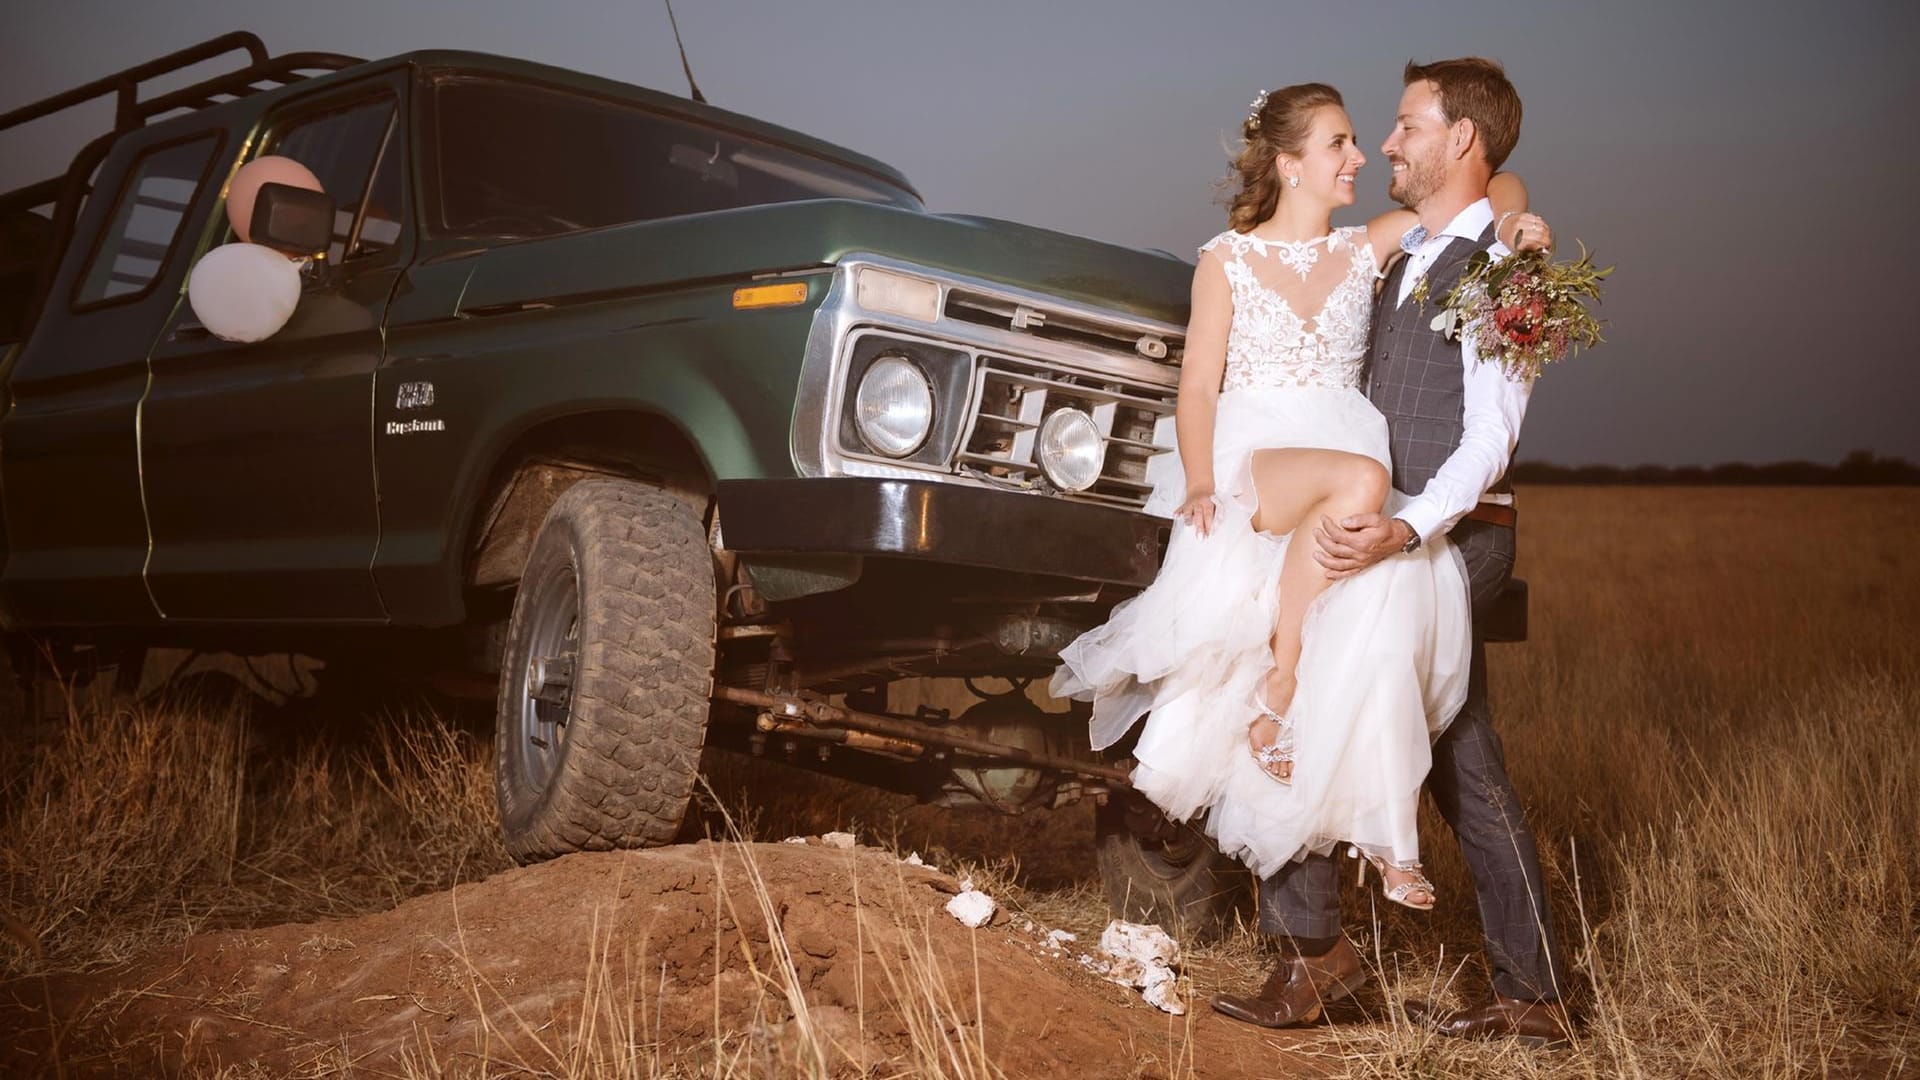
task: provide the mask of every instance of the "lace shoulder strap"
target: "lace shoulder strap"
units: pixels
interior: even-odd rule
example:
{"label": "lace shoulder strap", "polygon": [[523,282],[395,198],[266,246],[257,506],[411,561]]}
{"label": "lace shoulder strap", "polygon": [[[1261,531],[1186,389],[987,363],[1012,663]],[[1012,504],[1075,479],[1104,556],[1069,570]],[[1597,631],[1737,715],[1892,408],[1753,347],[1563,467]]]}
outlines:
{"label": "lace shoulder strap", "polygon": [[1364,225],[1343,227],[1338,231],[1350,249],[1356,275],[1363,267],[1369,280],[1385,277],[1379,268],[1368,228]]}
{"label": "lace shoulder strap", "polygon": [[[1232,261],[1240,256],[1245,247],[1244,238],[1234,230],[1230,229],[1216,235],[1198,248],[1198,254],[1204,254],[1211,251],[1224,261]],[[1229,251],[1219,251],[1223,247],[1227,247]]]}

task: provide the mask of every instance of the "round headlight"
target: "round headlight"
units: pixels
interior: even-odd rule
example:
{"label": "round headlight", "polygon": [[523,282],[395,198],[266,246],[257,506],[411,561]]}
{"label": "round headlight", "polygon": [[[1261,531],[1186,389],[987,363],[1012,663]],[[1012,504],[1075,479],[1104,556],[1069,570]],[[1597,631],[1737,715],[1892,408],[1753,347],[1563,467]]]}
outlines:
{"label": "round headlight", "polygon": [[1099,480],[1104,462],[1106,443],[1092,417],[1078,409],[1064,408],[1051,413],[1042,424],[1039,439],[1039,462],[1047,477],[1059,488],[1070,491],[1085,491]]}
{"label": "round headlight", "polygon": [[861,380],[855,398],[855,427],[871,448],[889,457],[904,457],[920,449],[931,431],[934,407],[932,386],[916,364],[900,356],[881,356],[870,365]]}

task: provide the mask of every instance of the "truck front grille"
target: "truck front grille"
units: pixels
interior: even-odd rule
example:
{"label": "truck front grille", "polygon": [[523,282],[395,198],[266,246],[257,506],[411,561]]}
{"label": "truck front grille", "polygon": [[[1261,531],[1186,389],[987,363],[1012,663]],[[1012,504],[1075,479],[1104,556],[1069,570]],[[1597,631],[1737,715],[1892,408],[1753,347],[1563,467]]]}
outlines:
{"label": "truck front grille", "polygon": [[1152,459],[1173,449],[1173,389],[1001,354],[981,352],[975,369],[973,403],[955,465],[960,472],[993,482],[1026,488],[1050,488],[1037,460],[1036,444],[1042,421],[1058,408],[1076,408],[1092,416],[1108,445],[1101,477],[1090,489],[1068,496],[1135,509],[1143,507],[1152,488],[1147,471]]}

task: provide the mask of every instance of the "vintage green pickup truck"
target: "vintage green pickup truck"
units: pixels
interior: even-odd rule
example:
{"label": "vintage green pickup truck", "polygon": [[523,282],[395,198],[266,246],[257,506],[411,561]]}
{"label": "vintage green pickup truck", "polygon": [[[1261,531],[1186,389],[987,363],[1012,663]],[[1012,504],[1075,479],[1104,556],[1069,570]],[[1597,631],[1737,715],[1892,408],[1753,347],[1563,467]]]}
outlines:
{"label": "vintage green pickup truck", "polygon": [[[1165,508],[1146,506],[1168,447],[1191,266],[1177,259],[1006,222],[929,213],[907,178],[877,160],[696,101],[527,62],[460,52],[416,52],[370,63],[328,54],[270,55],[251,34],[231,34],[0,116],[0,131],[111,94],[118,121],[59,177],[0,197],[0,334],[7,394],[0,426],[0,614],[20,667],[128,663],[154,645],[301,654],[478,684],[497,699],[499,817],[517,857],[668,842],[685,815],[705,744],[762,754],[943,802],[1012,812],[1098,797],[1103,862],[1116,903],[1134,917],[1208,922],[1232,905],[1235,874],[1189,830],[1172,828],[1132,800],[1121,764],[1086,752],[1084,713],[1045,712],[1017,693],[988,694],[961,715],[887,713],[887,685],[907,677],[1044,676],[1061,646],[1153,577],[1166,539]],[[239,166],[268,153],[298,160],[322,183],[335,228],[304,268],[297,311],[277,334],[253,344],[217,339],[197,320],[184,288],[194,263],[231,236],[222,201]],[[143,99],[151,80],[238,52],[239,70]]]}

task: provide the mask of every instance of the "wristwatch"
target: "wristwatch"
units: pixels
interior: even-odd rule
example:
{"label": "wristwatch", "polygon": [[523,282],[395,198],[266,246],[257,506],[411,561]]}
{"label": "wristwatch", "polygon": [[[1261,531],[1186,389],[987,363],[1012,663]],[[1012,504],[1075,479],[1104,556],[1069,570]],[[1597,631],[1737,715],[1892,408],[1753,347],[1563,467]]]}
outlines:
{"label": "wristwatch", "polygon": [[1390,519],[1407,526],[1409,533],[1409,538],[1400,550],[1404,554],[1413,552],[1419,549],[1422,543],[1422,539],[1419,533],[1405,519],[1397,518]]}

